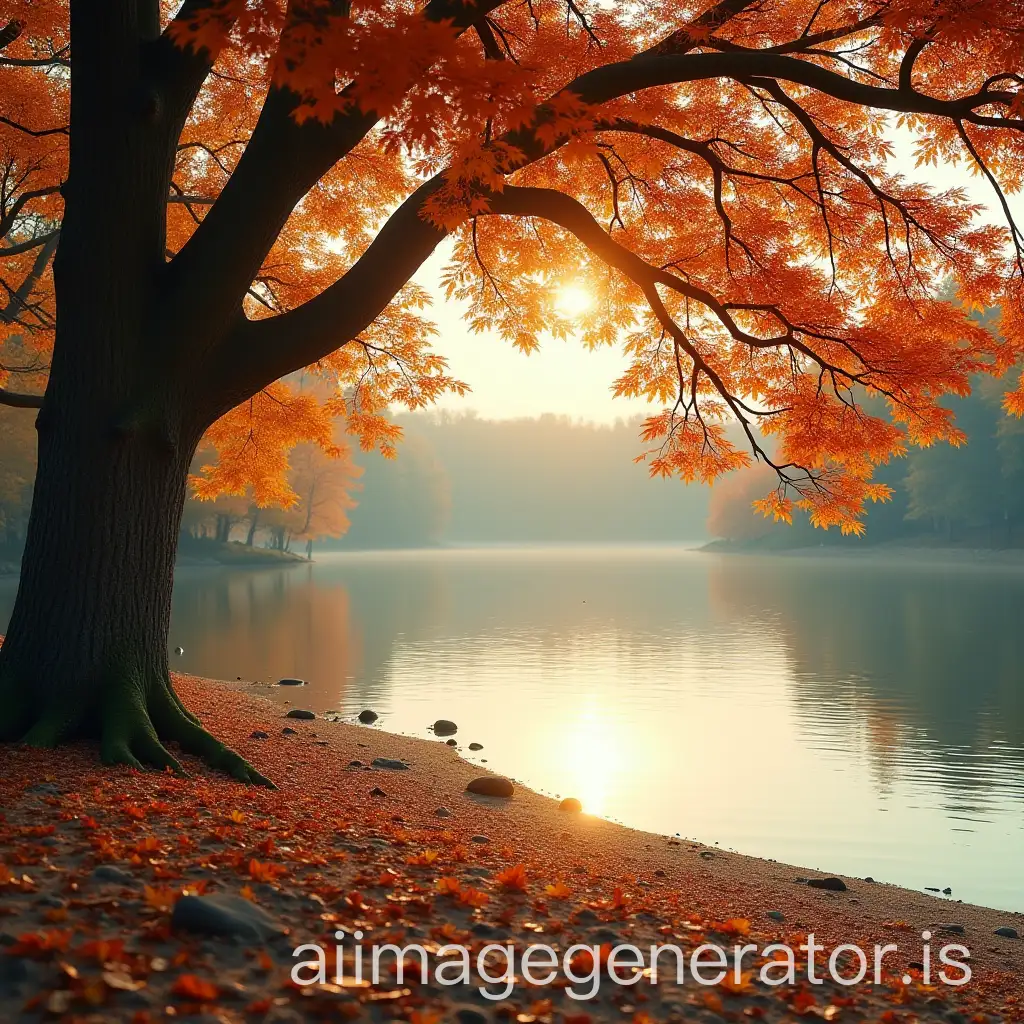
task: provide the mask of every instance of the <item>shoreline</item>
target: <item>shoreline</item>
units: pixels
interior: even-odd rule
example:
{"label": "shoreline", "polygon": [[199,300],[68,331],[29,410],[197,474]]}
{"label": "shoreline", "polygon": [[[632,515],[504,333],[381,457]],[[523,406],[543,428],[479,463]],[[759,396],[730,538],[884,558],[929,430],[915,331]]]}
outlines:
{"label": "shoreline", "polygon": [[[812,931],[828,949],[842,943],[899,945],[888,969],[912,972],[912,983],[813,990],[805,1010],[794,1009],[792,989],[707,990],[674,986],[636,1010],[660,1021],[701,1014],[783,1017],[853,995],[876,1017],[892,1007],[923,1019],[948,1020],[951,1010],[1023,1020],[1024,940],[993,935],[998,926],[1024,931],[1024,915],[950,902],[894,886],[845,877],[846,892],[815,889],[795,879],[821,873],[641,831],[583,814],[560,811],[557,802],[517,784],[512,799],[478,797],[464,791],[469,781],[486,773],[440,741],[401,736],[361,725],[286,718],[280,703],[235,684],[175,676],[181,697],[208,727],[279,784],[277,793],[245,788],[182,758],[194,779],[100,767],[95,750],[80,744],[53,753],[6,745],[0,748],[0,879],[1,946],[18,949],[22,934],[43,935],[74,924],[75,939],[58,952],[16,958],[31,967],[16,997],[78,1008],[78,982],[89,973],[89,941],[121,941],[134,990],[106,981],[107,1018],[145,1024],[150,1012],[210,993],[180,981],[181,970],[155,970],[152,963],[174,963],[216,986],[218,1005],[232,986],[269,1021],[305,1021],[314,1004],[286,980],[291,948],[269,942],[261,954],[170,928],[173,903],[183,888],[242,894],[290,929],[292,945],[335,927],[357,925],[371,935],[436,936],[471,943],[661,941],[673,934],[690,944],[731,930],[751,943],[797,940]],[[914,965],[921,957],[919,932],[944,924],[962,927],[941,937],[968,946],[975,978],[962,988],[923,985]],[[456,1018],[464,1024],[491,1020],[493,1005],[460,991],[412,987],[386,1005],[415,1024],[449,1019],[453,998],[479,1015]],[[555,1021],[586,1012],[591,1018],[622,1020],[620,990],[603,991],[595,1003],[564,1003],[563,990],[518,990],[508,999],[523,1013],[547,997],[556,1001]],[[377,990],[343,990],[318,994],[354,1009]],[[14,1019],[4,992],[4,955],[0,952],[0,1019]],[[477,904],[438,892],[441,878],[461,893],[479,893]],[[375,758],[404,759],[409,769],[369,767]],[[70,965],[80,978],[72,983],[58,964]],[[521,865],[522,881],[503,881]]]}

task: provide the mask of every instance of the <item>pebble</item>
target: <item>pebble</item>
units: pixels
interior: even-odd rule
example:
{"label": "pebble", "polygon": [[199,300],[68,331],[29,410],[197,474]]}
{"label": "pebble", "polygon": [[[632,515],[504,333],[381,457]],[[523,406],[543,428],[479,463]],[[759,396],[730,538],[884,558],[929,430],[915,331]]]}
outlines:
{"label": "pebble", "polygon": [[813,888],[836,892],[845,892],[848,888],[843,880],[835,877],[828,877],[824,878],[812,878],[808,880],[807,885]]}
{"label": "pebble", "polygon": [[965,927],[961,924],[955,923],[941,923],[933,926],[939,928],[941,931],[949,934],[964,935],[966,931]]}
{"label": "pebble", "polygon": [[454,747],[457,745],[457,740],[453,739],[447,739],[446,744],[447,746]]}
{"label": "pebble", "polygon": [[509,798],[514,794],[514,785],[509,779],[499,776],[482,776],[471,781],[466,787],[466,791],[474,794],[494,797]]}
{"label": "pebble", "polygon": [[240,896],[222,893],[201,896],[183,895],[175,903],[171,918],[171,927],[206,935],[236,936],[252,942],[264,942],[287,931],[284,926],[259,906]]}
{"label": "pebble", "polygon": [[864,881],[868,883],[874,883],[875,879],[871,876],[866,876],[868,877],[865,877]]}
{"label": "pebble", "polygon": [[59,787],[52,783],[46,782],[31,784],[25,789],[25,793],[55,796],[61,795],[61,791]]}
{"label": "pebble", "polygon": [[1013,939],[1018,939],[1020,936],[1015,928],[1007,926],[1003,926],[995,929],[994,934],[1003,937]]}
{"label": "pebble", "polygon": [[378,757],[373,759],[371,763],[373,767],[391,770],[408,770],[410,765],[401,760],[383,757]]}
{"label": "pebble", "polygon": [[370,791],[369,795],[375,797],[385,797],[387,796],[386,792],[379,788],[380,787],[376,787]]}
{"label": "pebble", "polygon": [[475,751],[483,749],[483,745],[477,742],[473,742],[469,744],[468,749],[472,751]]}
{"label": "pebble", "polygon": [[700,852],[700,857],[703,859],[712,859],[715,855],[713,851],[704,850]]}
{"label": "pebble", "polygon": [[490,841],[489,837],[481,834],[471,836],[471,841],[475,843],[484,844],[489,843]]}
{"label": "pebble", "polygon": [[434,812],[435,816],[445,818],[450,817],[451,813],[449,809],[442,806],[437,808]]}
{"label": "pebble", "polygon": [[378,714],[372,710],[368,709],[365,709],[359,713],[358,720],[364,724],[371,724],[378,720]]}
{"label": "pebble", "polygon": [[254,730],[250,735],[250,739],[265,739],[269,738],[269,734],[267,732],[260,730]]}
{"label": "pebble", "polygon": [[433,724],[432,728],[436,736],[450,736],[456,733],[458,728],[456,724],[450,720],[440,719]]}
{"label": "pebble", "polygon": [[461,1024],[488,1024],[489,1017],[474,1007],[466,1006],[462,1006],[454,1009],[453,1014],[454,1020]]}
{"label": "pebble", "polygon": [[348,767],[353,768],[360,768],[364,767],[364,763],[357,759],[349,761]]}
{"label": "pebble", "polygon": [[285,717],[293,719],[309,720],[313,720],[317,717],[314,712],[304,709],[293,709],[288,711]]}
{"label": "pebble", "polygon": [[784,914],[780,911],[772,910],[767,912],[766,916],[771,919],[778,922],[783,922],[785,919]]}
{"label": "pebble", "polygon": [[102,864],[94,869],[91,876],[96,881],[102,883],[110,883],[124,885],[135,885],[135,879],[133,875],[113,865]]}
{"label": "pebble", "polygon": [[667,873],[662,869],[658,868],[654,872],[655,877],[661,878],[666,877]]}
{"label": "pebble", "polygon": [[559,810],[566,812],[582,812],[582,804],[577,798],[569,797],[562,800],[559,805]]}
{"label": "pebble", "polygon": [[304,679],[286,677],[278,680],[278,685],[283,686],[301,686],[306,684]]}
{"label": "pebble", "polygon": [[297,730],[287,726],[282,729],[282,734],[287,735],[297,735]]}
{"label": "pebble", "polygon": [[491,876],[491,872],[488,868],[480,866],[471,866],[466,869],[465,874],[471,876],[483,878],[487,878]]}

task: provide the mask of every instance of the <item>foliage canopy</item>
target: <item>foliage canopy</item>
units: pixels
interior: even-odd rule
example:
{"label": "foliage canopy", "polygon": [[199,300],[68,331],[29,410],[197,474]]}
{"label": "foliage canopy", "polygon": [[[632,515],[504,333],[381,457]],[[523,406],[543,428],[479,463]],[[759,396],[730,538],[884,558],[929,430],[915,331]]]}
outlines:
{"label": "foliage canopy", "polygon": [[[209,493],[253,486],[261,500],[287,499],[287,453],[300,441],[333,448],[329,417],[341,415],[364,446],[391,452],[397,437],[384,411],[395,403],[417,409],[447,391],[464,391],[433,347],[425,294],[410,278],[445,238],[450,239],[446,292],[468,301],[473,326],[493,329],[528,353],[544,334],[578,333],[587,346],[623,344],[628,361],[614,391],[659,405],[641,434],[652,472],[708,481],[757,457],[774,468],[777,487],[762,503],[764,512],[788,519],[794,499],[817,523],[857,531],[864,502],[887,497],[871,471],[910,444],[963,441],[940,397],[966,394],[972,373],[1005,373],[1024,351],[1024,241],[1006,201],[1024,172],[1024,78],[1020,75],[1022,0],[644,0],[618,5],[566,0],[187,0],[180,5],[142,3],[134,90],[89,145],[102,146],[123,117],[166,118],[175,125],[159,306],[216,327],[195,371],[220,386],[221,418],[207,434],[222,458],[204,485]],[[0,309],[6,341],[0,379],[6,403],[36,404],[16,387],[18,374],[50,359],[58,312],[51,267],[59,241],[74,115],[70,86],[93,75],[103,55],[79,51],[67,0],[35,0],[0,32]],[[894,139],[911,138],[919,163],[951,165],[986,179],[1003,220],[992,224],[960,187],[941,192],[894,171]],[[306,366],[332,385],[325,401],[298,394],[279,379]],[[568,280],[594,296],[592,307],[569,322],[553,299]],[[888,415],[868,413],[857,399],[862,392],[886,399]],[[968,314],[999,306],[993,331]],[[1004,400],[1011,413],[1024,412],[1024,387]],[[747,445],[732,443],[728,423],[741,423]]]}

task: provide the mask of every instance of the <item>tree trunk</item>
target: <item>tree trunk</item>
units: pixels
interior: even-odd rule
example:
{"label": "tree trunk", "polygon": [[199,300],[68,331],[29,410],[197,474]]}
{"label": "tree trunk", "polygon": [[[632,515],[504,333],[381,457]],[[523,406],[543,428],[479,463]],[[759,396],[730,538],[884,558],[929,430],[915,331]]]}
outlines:
{"label": "tree trunk", "polygon": [[169,679],[167,645],[174,563],[192,444],[171,451],[155,449],[151,438],[137,434],[121,438],[95,426],[91,428],[68,421],[41,432],[39,462],[18,593],[6,639],[0,650],[0,738],[47,746],[82,737],[98,739],[104,762],[181,769],[160,741],[170,741],[245,780],[261,781],[242,759],[211,737],[179,702]]}
{"label": "tree trunk", "polygon": [[260,510],[257,506],[253,510],[247,535],[246,544],[247,546],[252,547],[254,543],[254,539],[258,524]]}
{"label": "tree trunk", "polygon": [[79,737],[98,738],[104,762],[179,769],[163,742],[171,741],[243,781],[267,783],[244,760],[208,734],[177,699],[170,682],[166,652],[173,570],[190,459],[203,432],[231,403],[223,385],[212,385],[196,365],[227,328],[173,289],[167,265],[166,210],[178,136],[190,108],[195,56],[160,38],[160,7],[154,0],[71,5],[71,129],[68,173],[61,189],[65,210],[53,270],[57,312],[54,346],[47,386],[37,421],[39,458],[18,594],[0,657],[0,738],[49,747]]}

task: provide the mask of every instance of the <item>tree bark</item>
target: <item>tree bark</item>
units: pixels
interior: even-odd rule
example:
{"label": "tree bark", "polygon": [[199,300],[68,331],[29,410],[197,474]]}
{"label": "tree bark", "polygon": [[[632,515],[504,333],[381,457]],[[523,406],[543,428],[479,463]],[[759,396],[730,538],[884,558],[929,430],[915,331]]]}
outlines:
{"label": "tree bark", "polygon": [[159,38],[159,5],[153,0],[72,5],[71,138],[63,220],[53,270],[58,319],[50,374],[38,418],[39,458],[18,594],[0,657],[0,738],[49,747],[79,737],[97,738],[104,762],[180,769],[163,742],[172,742],[243,781],[267,781],[203,729],[175,696],[168,673],[167,642],[173,572],[189,463],[201,435],[217,414],[218,398],[209,394],[186,345],[207,345],[216,338],[190,319],[190,307],[167,299],[166,206],[177,138],[191,103],[188,76],[167,76],[195,57]]}
{"label": "tree bark", "polygon": [[0,739],[19,739],[45,747],[80,738],[97,739],[105,762],[181,770],[176,759],[163,744],[169,741],[246,781],[264,781],[242,759],[210,736],[178,700],[169,677],[167,651],[174,563],[193,443],[163,449],[142,431],[123,436],[102,427],[102,417],[67,417],[40,433],[39,462],[18,593],[6,640],[0,650]]}

